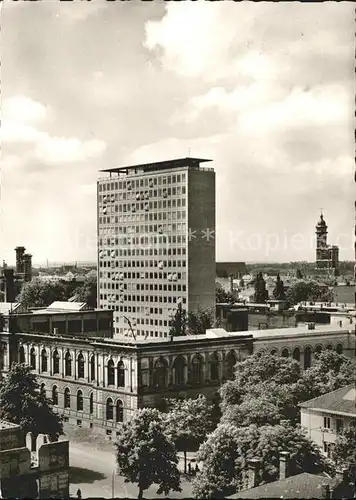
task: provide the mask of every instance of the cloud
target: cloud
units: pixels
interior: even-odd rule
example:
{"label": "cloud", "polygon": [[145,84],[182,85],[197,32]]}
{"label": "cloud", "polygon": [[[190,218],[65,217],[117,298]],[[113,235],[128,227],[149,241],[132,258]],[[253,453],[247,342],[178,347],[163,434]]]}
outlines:
{"label": "cloud", "polygon": [[41,161],[47,163],[61,163],[84,162],[92,158],[98,157],[105,151],[106,147],[105,143],[99,140],[81,141],[75,138],[63,138],[46,136],[43,140],[39,141],[35,149],[34,155]]}
{"label": "cloud", "polygon": [[[77,138],[51,136],[49,133],[40,131],[28,122],[45,121],[48,115],[46,106],[25,96],[17,96],[9,98],[4,101],[4,117],[0,133],[1,141],[3,146],[20,144],[29,148],[28,155],[41,162],[47,164],[57,164],[77,162],[84,162],[92,158],[100,157],[106,149],[106,145],[103,141],[95,139],[87,140],[81,140]],[[4,146],[3,150],[6,158],[6,149]]]}
{"label": "cloud", "polygon": [[5,120],[14,121],[19,122],[24,124],[29,122],[40,121],[46,119],[48,112],[48,108],[41,103],[37,102],[30,98],[25,96],[14,96],[3,100],[2,106],[2,115]]}

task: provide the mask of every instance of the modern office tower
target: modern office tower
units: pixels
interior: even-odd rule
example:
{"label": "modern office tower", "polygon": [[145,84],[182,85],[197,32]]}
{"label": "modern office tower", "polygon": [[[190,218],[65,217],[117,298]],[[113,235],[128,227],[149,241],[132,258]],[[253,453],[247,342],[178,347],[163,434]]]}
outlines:
{"label": "modern office tower", "polygon": [[98,303],[100,308],[114,309],[114,330],[116,336],[153,337],[167,337],[169,332],[169,322],[179,305],[187,311],[195,311],[199,308],[215,307],[215,171],[211,168],[205,168],[200,165],[211,160],[184,158],[167,161],[108,169],[102,171],[110,175],[98,181],[98,226]]}

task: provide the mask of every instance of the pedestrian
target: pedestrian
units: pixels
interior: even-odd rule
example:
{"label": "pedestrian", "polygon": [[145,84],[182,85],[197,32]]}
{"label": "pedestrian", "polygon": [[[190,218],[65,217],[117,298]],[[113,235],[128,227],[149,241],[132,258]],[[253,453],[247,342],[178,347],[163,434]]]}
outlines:
{"label": "pedestrian", "polygon": [[190,476],[192,472],[191,463],[190,461],[188,464],[188,473]]}
{"label": "pedestrian", "polygon": [[196,464],[195,469],[195,474],[200,471],[198,465],[199,464]]}
{"label": "pedestrian", "polygon": [[78,500],[81,500],[82,496],[81,489],[80,491],[79,487],[76,493]]}

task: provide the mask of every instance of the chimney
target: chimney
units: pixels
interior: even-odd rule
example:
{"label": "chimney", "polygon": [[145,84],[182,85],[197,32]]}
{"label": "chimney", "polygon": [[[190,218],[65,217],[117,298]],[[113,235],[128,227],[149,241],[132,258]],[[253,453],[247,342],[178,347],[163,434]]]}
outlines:
{"label": "chimney", "polygon": [[258,486],[259,471],[260,465],[260,460],[258,459],[252,459],[248,461],[248,489],[254,488]]}
{"label": "chimney", "polygon": [[327,484],[322,484],[321,489],[322,487],[322,498],[325,499],[330,499],[331,497],[330,490],[330,486]]}
{"label": "chimney", "polygon": [[280,470],[279,479],[281,480],[287,478],[289,473],[288,469],[290,453],[283,451],[279,453],[279,466]]}

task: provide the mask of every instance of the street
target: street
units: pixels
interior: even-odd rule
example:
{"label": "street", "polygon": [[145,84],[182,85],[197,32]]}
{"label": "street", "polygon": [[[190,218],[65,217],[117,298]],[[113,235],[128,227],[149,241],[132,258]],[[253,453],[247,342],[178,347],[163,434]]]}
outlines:
{"label": "street", "polygon": [[[109,498],[137,498],[138,494],[138,490],[137,485],[130,483],[125,483],[122,477],[117,476],[116,469],[114,451],[102,449],[97,449],[89,444],[70,441],[70,495],[74,498],[79,487],[82,494],[82,498],[94,497]],[[168,498],[184,498],[191,497],[191,486],[190,482],[182,478],[181,485],[183,492],[171,492]],[[144,498],[167,498],[163,495],[157,496],[157,486],[152,486],[144,492]]]}

